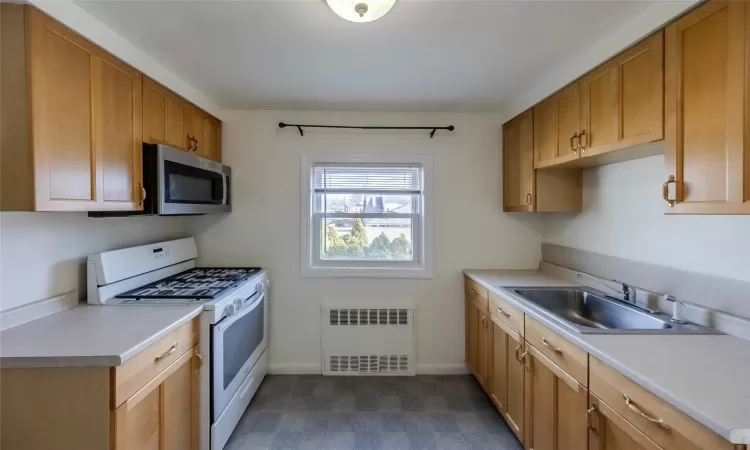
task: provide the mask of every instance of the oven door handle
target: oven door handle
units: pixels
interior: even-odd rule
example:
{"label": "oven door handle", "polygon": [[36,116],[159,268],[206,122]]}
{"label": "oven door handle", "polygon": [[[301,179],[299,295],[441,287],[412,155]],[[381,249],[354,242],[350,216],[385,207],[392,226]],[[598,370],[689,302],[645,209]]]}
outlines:
{"label": "oven door handle", "polygon": [[[246,315],[253,311],[260,303],[265,297],[267,291],[262,291],[258,299],[254,301],[252,305],[246,308],[241,309],[236,315],[230,317],[226,317],[216,324],[214,329],[220,333],[223,333],[225,330],[227,328]],[[258,292],[254,293],[258,295]]]}

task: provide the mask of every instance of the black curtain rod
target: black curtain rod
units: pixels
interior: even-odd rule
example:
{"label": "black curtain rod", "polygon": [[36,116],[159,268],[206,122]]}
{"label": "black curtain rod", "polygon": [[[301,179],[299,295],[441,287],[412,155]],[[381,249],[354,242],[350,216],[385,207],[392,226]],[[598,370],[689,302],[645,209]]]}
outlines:
{"label": "black curtain rod", "polygon": [[376,130],[431,130],[430,134],[430,138],[433,138],[437,130],[455,131],[455,127],[452,125],[447,126],[429,127],[399,126],[355,126],[333,125],[320,125],[298,124],[289,124],[281,122],[277,125],[281,128],[290,127],[296,127],[298,130],[301,136],[304,136],[303,128],[324,128],[347,129]]}

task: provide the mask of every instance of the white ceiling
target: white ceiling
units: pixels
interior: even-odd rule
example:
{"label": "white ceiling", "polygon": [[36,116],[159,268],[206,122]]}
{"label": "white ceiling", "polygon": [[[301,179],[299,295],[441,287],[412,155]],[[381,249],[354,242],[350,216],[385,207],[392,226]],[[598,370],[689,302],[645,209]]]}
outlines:
{"label": "white ceiling", "polygon": [[596,1],[398,1],[393,10],[379,21],[363,24],[350,23],[333,14],[323,0],[274,1],[117,1],[75,2],[226,109],[498,110],[511,95],[532,86],[549,72],[642,12],[652,2],[616,0]]}

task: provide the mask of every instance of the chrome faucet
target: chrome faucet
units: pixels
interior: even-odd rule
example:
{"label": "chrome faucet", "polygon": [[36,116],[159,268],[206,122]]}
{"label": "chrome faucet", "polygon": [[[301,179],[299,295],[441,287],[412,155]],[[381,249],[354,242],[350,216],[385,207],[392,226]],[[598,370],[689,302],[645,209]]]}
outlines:
{"label": "chrome faucet", "polygon": [[622,295],[622,300],[637,306],[636,297],[637,293],[636,289],[623,282],[611,279],[604,279],[613,283],[618,283],[622,285],[622,292],[616,289],[603,282],[598,278],[588,274],[581,272],[577,272],[576,275],[579,279],[585,276],[592,280],[596,282],[600,285],[606,287],[612,291]]}

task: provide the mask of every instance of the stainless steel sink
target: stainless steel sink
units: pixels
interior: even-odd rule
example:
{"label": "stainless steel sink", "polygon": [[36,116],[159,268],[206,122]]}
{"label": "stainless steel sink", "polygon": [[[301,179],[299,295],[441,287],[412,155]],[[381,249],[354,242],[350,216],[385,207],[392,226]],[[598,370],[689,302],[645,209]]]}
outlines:
{"label": "stainless steel sink", "polygon": [[681,324],[671,322],[669,316],[661,313],[653,314],[619,300],[608,297],[604,294],[586,287],[555,288],[528,287],[524,288],[509,288],[515,293],[528,301],[542,313],[581,333],[642,334],[722,334],[719,332],[693,323]]}

